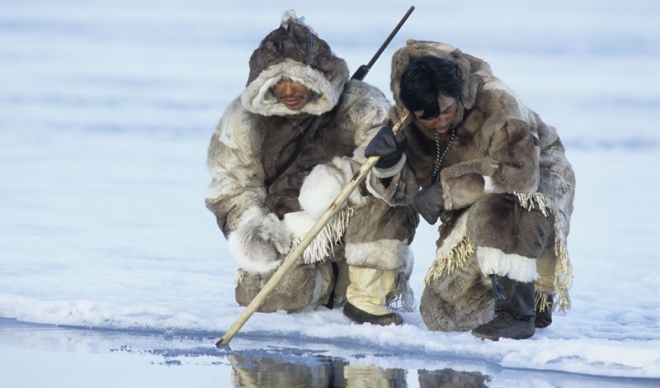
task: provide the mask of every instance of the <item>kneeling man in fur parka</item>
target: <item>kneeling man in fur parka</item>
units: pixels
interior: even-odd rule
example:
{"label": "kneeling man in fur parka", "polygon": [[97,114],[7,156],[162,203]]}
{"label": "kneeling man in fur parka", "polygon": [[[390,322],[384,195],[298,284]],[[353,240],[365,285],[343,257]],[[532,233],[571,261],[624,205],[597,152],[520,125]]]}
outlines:
{"label": "kneeling man in fur parka", "polygon": [[[282,16],[281,25],[266,36],[250,57],[246,89],[226,110],[212,137],[208,151],[208,165],[212,178],[205,204],[214,214],[237,264],[235,298],[240,305],[247,306],[268,281],[287,255],[303,238],[365,161],[364,149],[386,119],[390,105],[383,93],[374,87],[357,80],[349,80],[348,67],[312,29],[298,18],[292,10]],[[305,250],[299,262],[288,272],[260,306],[260,312],[286,311],[298,312],[324,305],[330,307],[345,303],[343,313],[355,322],[385,325],[402,323],[403,319],[396,308],[412,310],[414,298],[407,282],[412,270],[413,262],[410,247],[419,218],[410,206],[392,206],[371,194],[366,184],[351,194],[347,202]],[[317,129],[311,133],[310,124],[317,116],[321,116]],[[396,163],[383,158],[379,167],[387,168]],[[381,178],[368,176],[367,180]]]}
{"label": "kneeling man in fur parka", "polygon": [[[445,43],[411,40],[393,56],[391,86],[396,105],[390,109],[390,122],[397,122],[407,110],[414,118],[396,138],[389,127],[384,127],[374,139],[367,155],[391,156],[399,154],[404,146],[406,162],[381,196],[392,203],[409,202],[430,225],[441,219],[435,260],[427,273],[420,308],[423,319],[429,329],[443,331],[468,330],[480,338],[495,340],[502,338],[524,339],[533,336],[536,328],[543,328],[551,324],[553,308],[570,309],[568,290],[572,281],[572,270],[566,247],[575,189],[575,177],[555,128],[546,124],[494,75],[486,62]],[[410,175],[418,182],[417,186],[399,183],[410,181]]]}

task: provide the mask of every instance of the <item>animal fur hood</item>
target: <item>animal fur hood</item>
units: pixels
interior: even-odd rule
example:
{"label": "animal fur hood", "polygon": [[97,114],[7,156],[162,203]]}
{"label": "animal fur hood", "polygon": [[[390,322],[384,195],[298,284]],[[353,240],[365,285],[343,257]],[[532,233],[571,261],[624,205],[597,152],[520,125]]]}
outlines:
{"label": "animal fur hood", "polygon": [[[266,116],[296,115],[303,113],[319,115],[329,111],[337,104],[345,83],[349,77],[347,63],[333,53],[327,43],[322,39],[291,10],[283,15],[280,27],[274,30],[266,36],[251,56],[249,62],[250,69],[246,87],[241,97],[243,106],[250,112]],[[292,111],[278,101],[270,90],[284,75],[314,91],[313,100],[306,104],[301,111]]]}

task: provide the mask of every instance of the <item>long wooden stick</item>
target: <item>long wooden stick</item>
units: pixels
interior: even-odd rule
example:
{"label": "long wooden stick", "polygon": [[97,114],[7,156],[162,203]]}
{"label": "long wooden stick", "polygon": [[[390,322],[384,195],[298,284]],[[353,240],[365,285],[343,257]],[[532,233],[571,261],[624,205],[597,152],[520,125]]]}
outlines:
{"label": "long wooden stick", "polygon": [[[341,191],[329,207],[311,228],[300,242],[286,257],[278,269],[246,308],[236,321],[216,344],[217,348],[228,344],[251,316],[258,309],[265,299],[277,285],[285,274],[287,273],[304,251],[330,220],[338,211],[355,188],[365,179],[367,174],[378,161],[381,158],[377,156],[371,156],[367,160],[349,182]],[[410,116],[407,110],[392,129],[396,136],[399,130],[407,121]]]}

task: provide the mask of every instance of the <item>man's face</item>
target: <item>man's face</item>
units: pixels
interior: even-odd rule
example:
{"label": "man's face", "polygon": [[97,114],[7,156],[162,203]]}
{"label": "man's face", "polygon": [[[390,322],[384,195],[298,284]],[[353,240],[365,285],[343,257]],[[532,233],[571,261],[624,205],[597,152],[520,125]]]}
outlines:
{"label": "man's face", "polygon": [[457,100],[451,97],[440,95],[438,99],[440,110],[440,114],[436,117],[424,119],[419,118],[424,115],[424,111],[415,111],[414,113],[416,121],[419,125],[429,137],[434,137],[436,133],[440,135],[446,134],[451,128],[451,126],[456,116],[458,108],[458,104]]}
{"label": "man's face", "polygon": [[272,88],[272,92],[279,101],[292,110],[299,110],[312,98],[312,91],[302,84],[294,81],[287,77],[282,77]]}

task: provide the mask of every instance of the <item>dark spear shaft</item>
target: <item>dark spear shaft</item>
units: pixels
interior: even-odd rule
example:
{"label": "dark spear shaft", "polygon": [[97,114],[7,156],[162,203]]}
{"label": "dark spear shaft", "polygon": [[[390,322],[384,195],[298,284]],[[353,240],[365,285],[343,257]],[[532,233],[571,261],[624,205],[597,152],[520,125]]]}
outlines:
{"label": "dark spear shaft", "polygon": [[378,50],[369,62],[365,65],[361,65],[355,72],[352,76],[351,79],[363,80],[372,67],[403,25],[407,20],[411,13],[414,11],[415,7],[412,5]]}

